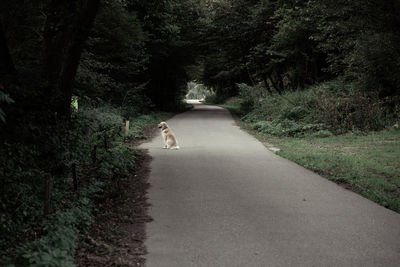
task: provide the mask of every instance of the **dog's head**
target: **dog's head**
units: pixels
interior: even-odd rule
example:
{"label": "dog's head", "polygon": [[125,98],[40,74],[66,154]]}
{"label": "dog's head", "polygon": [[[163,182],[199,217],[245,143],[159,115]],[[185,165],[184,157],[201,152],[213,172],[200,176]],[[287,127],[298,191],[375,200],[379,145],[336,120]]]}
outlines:
{"label": "dog's head", "polygon": [[162,122],[158,124],[158,129],[159,127],[162,131],[163,130],[168,128],[168,126],[166,122]]}

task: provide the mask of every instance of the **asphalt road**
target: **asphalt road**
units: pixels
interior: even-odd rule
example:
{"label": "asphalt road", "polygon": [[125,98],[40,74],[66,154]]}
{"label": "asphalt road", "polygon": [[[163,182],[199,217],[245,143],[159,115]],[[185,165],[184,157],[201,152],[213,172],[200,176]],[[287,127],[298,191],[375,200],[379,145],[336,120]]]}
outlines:
{"label": "asphalt road", "polygon": [[168,121],[178,139],[181,149],[176,151],[162,149],[163,143],[160,136],[141,146],[148,148],[153,159],[151,166],[149,201],[151,205],[149,212],[154,221],[147,225],[147,267],[169,266],[174,267],[203,266],[363,266],[400,266],[400,215],[384,208],[323,178],[312,172],[272,153],[254,138],[237,127],[227,110],[214,106],[196,105],[193,110],[180,114]]}

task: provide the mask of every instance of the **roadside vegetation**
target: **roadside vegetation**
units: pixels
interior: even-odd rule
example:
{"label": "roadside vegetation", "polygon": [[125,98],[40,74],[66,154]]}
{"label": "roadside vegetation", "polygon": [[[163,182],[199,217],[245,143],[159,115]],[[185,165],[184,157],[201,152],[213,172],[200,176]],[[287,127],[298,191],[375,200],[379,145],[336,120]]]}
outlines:
{"label": "roadside vegetation", "polygon": [[[77,266],[76,249],[89,241],[88,232],[94,225],[98,225],[97,218],[111,219],[103,214],[116,212],[120,206],[107,206],[110,210],[102,210],[102,205],[125,196],[129,199],[134,195],[146,194],[137,175],[143,160],[143,153],[133,146],[147,137],[154,125],[189,107],[182,102],[186,92],[187,75],[184,68],[194,60],[187,52],[192,44],[185,33],[193,21],[183,21],[178,13],[186,11],[189,3],[182,1],[149,2],[145,1],[103,1],[95,0],[73,1],[52,1],[36,0],[23,3],[5,0],[0,2],[0,232],[0,266]],[[82,259],[85,266],[91,264],[91,259]],[[132,194],[126,191],[127,185],[131,185]],[[92,240],[92,247],[101,240]],[[124,131],[129,120],[129,132]],[[131,213],[139,218],[143,214]],[[110,232],[114,229],[103,228]],[[144,236],[138,242],[144,241]]]}
{"label": "roadside vegetation", "polygon": [[53,164],[53,161],[41,162],[36,159],[47,144],[24,145],[7,142],[2,145],[0,153],[8,158],[3,158],[2,197],[3,212],[1,218],[2,237],[0,243],[0,255],[1,265],[10,266],[73,266],[75,250],[78,244],[79,235],[84,234],[90,227],[94,220],[96,214],[106,212],[98,209],[98,204],[120,195],[123,190],[122,185],[131,179],[136,179],[135,174],[143,158],[142,152],[128,145],[146,138],[149,133],[146,129],[170,117],[172,113],[160,112],[137,116],[130,121],[132,125],[128,135],[124,135],[123,129],[124,121],[120,110],[106,105],[101,107],[83,107],[73,112],[68,129],[61,140],[57,131],[66,130],[61,124],[46,141],[51,144],[54,139],[58,142],[61,156],[57,160],[59,171],[51,175],[43,171],[41,164]]}
{"label": "roadside vegetation", "polygon": [[239,124],[265,142],[273,144],[281,149],[280,154],[395,211],[400,212],[400,170],[399,166],[400,136],[399,130],[400,116],[400,51],[398,47],[400,36],[398,29],[400,6],[397,1],[316,1],[312,0],[286,1],[217,1],[209,18],[211,27],[205,28],[208,34],[206,40],[212,44],[203,62],[204,68],[202,83],[215,93],[206,98],[206,103],[222,104],[240,119]]}
{"label": "roadside vegetation", "polygon": [[[350,190],[354,191],[375,202],[396,212],[400,212],[400,151],[400,130],[398,124],[398,119],[393,119],[393,114],[388,117],[384,116],[387,126],[381,129],[381,121],[376,125],[377,131],[366,131],[363,124],[361,129],[353,128],[342,128],[338,129],[335,120],[324,120],[325,116],[318,106],[314,106],[314,111],[309,113],[311,117],[306,116],[303,111],[296,116],[296,111],[310,108],[308,101],[296,101],[297,107],[287,102],[300,97],[301,92],[285,94],[285,99],[278,95],[274,100],[269,99],[268,109],[263,102],[263,108],[274,115],[267,116],[256,110],[246,114],[247,101],[237,97],[230,99],[220,106],[230,110],[239,125],[253,135],[268,147],[272,145],[280,149],[277,154],[316,172],[332,181],[337,183]],[[310,92],[304,92],[302,98],[310,97]],[[298,104],[302,102],[305,106]]]}
{"label": "roadside vegetation", "polygon": [[187,86],[188,91],[185,98],[188,99],[197,99],[203,101],[208,97],[208,98],[215,94],[211,90],[202,84],[191,81],[191,82],[188,83]]}
{"label": "roadside vegetation", "polygon": [[[241,125],[281,147],[281,154],[327,176],[394,210],[399,211],[399,167],[398,163],[400,96],[399,42],[400,6],[396,0],[381,1],[281,0],[168,0],[158,1],[130,0],[88,0],[74,1],[40,0],[24,1],[2,0],[0,7],[0,266],[75,266],[75,250],[98,214],[94,215],[99,203],[125,191],[121,189],[137,170],[143,155],[131,146],[146,137],[150,125],[188,108],[182,101],[183,97],[205,98],[208,103],[223,103],[242,118]],[[123,129],[130,121],[130,131],[126,136]]]}

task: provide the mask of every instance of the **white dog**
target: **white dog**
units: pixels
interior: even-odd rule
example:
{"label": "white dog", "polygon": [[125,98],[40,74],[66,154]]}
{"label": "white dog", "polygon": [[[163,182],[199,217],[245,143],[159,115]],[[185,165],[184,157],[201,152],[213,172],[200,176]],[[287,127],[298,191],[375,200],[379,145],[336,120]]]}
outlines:
{"label": "white dog", "polygon": [[166,149],[179,149],[179,147],[176,138],[174,134],[168,126],[166,122],[161,122],[161,123],[157,125],[159,126],[157,127],[161,129],[161,134],[163,138],[163,140],[165,144],[163,148]]}

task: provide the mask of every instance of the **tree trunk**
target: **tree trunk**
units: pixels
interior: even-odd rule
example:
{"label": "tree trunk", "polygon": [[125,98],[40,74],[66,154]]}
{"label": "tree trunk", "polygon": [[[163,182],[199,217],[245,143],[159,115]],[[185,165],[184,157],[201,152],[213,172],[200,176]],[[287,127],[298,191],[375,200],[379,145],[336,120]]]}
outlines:
{"label": "tree trunk", "polygon": [[0,20],[0,74],[10,74],[15,72],[16,71],[8,48],[6,39],[5,34],[3,30],[3,26]]}
{"label": "tree trunk", "polygon": [[262,74],[262,77],[265,87],[271,96],[273,93],[271,89],[267,80],[267,78],[266,74]]}
{"label": "tree trunk", "polygon": [[100,0],[74,0],[64,1],[52,0],[47,9],[47,17],[44,30],[45,47],[44,48],[44,76],[47,83],[45,93],[53,110],[59,118],[69,119],[73,84],[85,42],[93,25],[100,4]]}
{"label": "tree trunk", "polygon": [[50,214],[51,210],[51,197],[52,193],[53,181],[52,176],[48,173],[46,174],[45,175],[45,188],[44,205],[44,209],[43,213],[45,217],[46,216]]}
{"label": "tree trunk", "polygon": [[282,94],[282,92],[278,85],[276,84],[271,74],[269,77],[269,79],[271,82],[271,83],[276,91],[279,93],[277,94]]}

